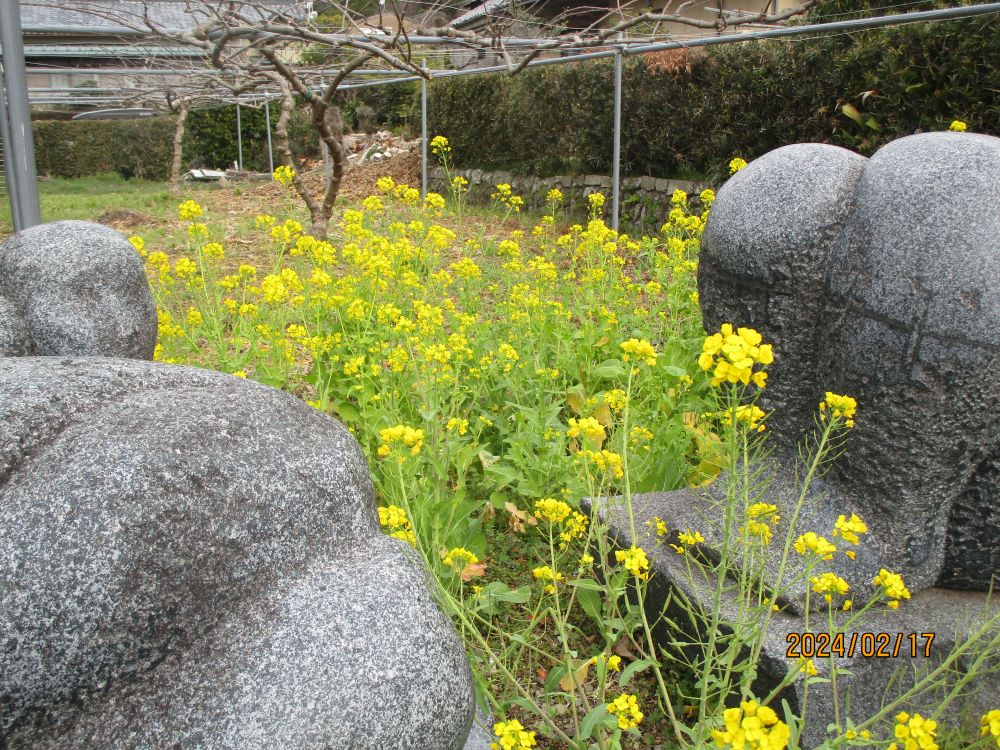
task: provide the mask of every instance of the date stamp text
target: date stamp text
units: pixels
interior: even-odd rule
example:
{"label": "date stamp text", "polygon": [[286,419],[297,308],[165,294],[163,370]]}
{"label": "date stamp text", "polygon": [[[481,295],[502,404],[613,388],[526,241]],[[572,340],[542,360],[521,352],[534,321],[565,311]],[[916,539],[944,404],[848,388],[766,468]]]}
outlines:
{"label": "date stamp text", "polygon": [[932,632],[912,633],[864,632],[828,634],[830,633],[791,632],[785,637],[788,644],[786,658],[828,658],[832,656],[852,658],[858,656],[867,658],[930,657],[932,643],[936,634]]}

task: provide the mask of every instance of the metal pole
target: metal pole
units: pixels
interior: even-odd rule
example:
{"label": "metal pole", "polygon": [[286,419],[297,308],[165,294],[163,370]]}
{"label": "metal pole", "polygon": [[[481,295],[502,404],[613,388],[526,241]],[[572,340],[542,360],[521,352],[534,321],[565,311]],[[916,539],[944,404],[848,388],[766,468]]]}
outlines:
{"label": "metal pole", "polygon": [[241,128],[241,108],[238,101],[236,105],[237,144],[238,148],[238,153],[237,166],[239,171],[243,171],[242,133]]}
{"label": "metal pole", "polygon": [[265,99],[265,112],[267,135],[269,169],[272,175],[274,171],[273,156],[271,131],[269,111],[269,101]]}
{"label": "metal pole", "polygon": [[619,227],[620,205],[620,162],[621,138],[622,79],[623,56],[620,50],[616,50],[614,61],[614,84],[613,139],[612,172],[611,178],[612,186],[612,210],[611,225],[613,230],[618,231]]}
{"label": "metal pole", "polygon": [[[426,198],[428,179],[428,162],[427,151],[428,147],[427,130],[427,78],[421,78],[421,192],[422,198]],[[421,63],[422,68],[426,71],[427,67],[426,62],[426,58]]]}
{"label": "metal pole", "polygon": [[23,50],[19,3],[15,0],[0,0],[0,46],[3,56],[3,86],[5,90],[8,126],[3,145],[14,228],[18,231],[41,223],[33,142]]}
{"label": "metal pole", "polygon": [[[8,199],[10,194],[9,181],[9,167],[7,166],[6,155],[7,144],[9,143],[9,124],[3,82],[3,70],[2,61],[0,61],[0,148],[2,148],[3,157],[5,166],[3,178],[4,184],[4,190],[8,195]],[[13,201],[11,207],[12,219],[15,213]]]}

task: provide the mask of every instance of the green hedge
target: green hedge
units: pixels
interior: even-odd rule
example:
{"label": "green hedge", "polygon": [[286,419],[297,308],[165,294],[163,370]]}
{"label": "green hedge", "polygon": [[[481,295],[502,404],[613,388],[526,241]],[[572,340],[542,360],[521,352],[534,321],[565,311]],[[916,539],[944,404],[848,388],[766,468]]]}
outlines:
{"label": "green hedge", "polygon": [[[627,58],[623,78],[622,174],[664,177],[721,176],[729,159],[738,154],[749,160],[784,144],[814,141],[841,145],[868,154],[887,141],[916,132],[946,128],[954,118],[962,119],[976,132],[1000,135],[1000,93],[995,72],[1000,66],[1000,22],[992,16],[795,41],[746,42],[692,53],[690,70],[673,76],[649,71],[641,59]],[[611,172],[612,63],[602,61],[532,69],[517,76],[488,75],[440,80],[430,86],[430,131],[450,138],[455,166],[540,175]],[[856,119],[844,114],[844,103],[857,109]]]}
{"label": "green hedge", "polygon": [[[155,180],[168,180],[173,153],[175,119],[172,115],[135,120],[77,121],[49,120],[32,122],[38,174],[71,178],[110,172],[124,176]],[[226,168],[237,158],[235,105],[215,108],[191,110],[185,124],[183,163],[185,170],[195,167]],[[264,111],[243,107],[241,111],[244,165],[247,169],[266,171],[268,164]],[[296,156],[318,157],[318,142],[307,113],[297,110],[289,122],[289,133]],[[272,106],[272,128],[276,122],[279,106],[275,102]]]}
{"label": "green hedge", "polygon": [[157,117],[148,119],[120,121],[37,121],[32,124],[37,170],[39,174],[71,178],[111,172],[124,176],[155,180],[169,179],[175,120],[171,117]]}

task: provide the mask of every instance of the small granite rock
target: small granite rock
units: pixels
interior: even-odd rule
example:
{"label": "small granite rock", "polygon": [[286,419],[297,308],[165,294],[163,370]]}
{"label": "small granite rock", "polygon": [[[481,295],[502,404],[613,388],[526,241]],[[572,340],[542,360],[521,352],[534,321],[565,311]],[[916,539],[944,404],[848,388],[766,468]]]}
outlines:
{"label": "small granite rock", "polygon": [[[16,304],[31,343],[28,351],[38,355],[94,355],[151,359],[157,336],[157,319],[155,306],[138,253],[124,237],[110,228],[84,221],[61,221],[32,227],[14,234],[0,246],[0,296]],[[10,332],[11,323],[0,309],[0,353],[4,352],[3,341],[16,339],[20,334]],[[22,345],[7,351],[24,353]]]}

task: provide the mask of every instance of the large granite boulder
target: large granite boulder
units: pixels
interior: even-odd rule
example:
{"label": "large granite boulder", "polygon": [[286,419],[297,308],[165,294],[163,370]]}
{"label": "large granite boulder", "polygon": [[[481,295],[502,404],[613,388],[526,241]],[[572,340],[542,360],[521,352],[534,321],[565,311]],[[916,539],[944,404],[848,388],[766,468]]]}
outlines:
{"label": "large granite boulder", "polygon": [[36,226],[14,234],[0,246],[0,356],[49,355],[95,355],[150,359],[156,342],[157,326],[155,306],[138,253],[122,235],[107,227],[84,221],[62,221]]}
{"label": "large granite boulder", "polygon": [[475,711],[470,673],[461,642],[432,597],[425,571],[413,549],[381,533],[366,460],[346,428],[287,394],[228,375],[117,358],[0,358],[0,648],[0,735],[11,748],[318,748],[456,750],[464,744]]}
{"label": "large granite boulder", "polygon": [[[828,531],[839,513],[857,512],[872,528],[866,542],[878,559],[859,560],[865,574],[884,566],[903,574],[911,591],[931,587],[944,575],[970,589],[987,590],[1000,568],[1000,489],[979,492],[978,518],[971,520],[969,510],[951,511],[975,476],[1000,455],[1000,412],[992,406],[1000,382],[1000,138],[951,132],[916,135],[889,143],[869,160],[833,146],[802,144],[772,151],[732,177],[720,191],[704,236],[698,281],[707,330],[716,330],[724,322],[755,327],[774,343],[775,359],[761,405],[776,412],[769,421],[773,441],[791,458],[827,389],[856,397],[860,416],[841,459],[823,489],[828,499],[813,520]],[[782,209],[762,222],[762,205],[776,205]],[[963,542],[948,546],[947,537]]]}
{"label": "large granite boulder", "polygon": [[[826,391],[848,394],[858,399],[857,425],[846,438],[846,449],[827,474],[815,481],[798,518],[797,532],[814,531],[829,538],[839,515],[857,513],[869,526],[853,561],[842,554],[822,567],[848,579],[861,602],[871,594],[873,576],[883,567],[901,575],[914,596],[897,611],[877,613],[863,626],[867,632],[936,632],[935,656],[962,637],[968,623],[996,612],[997,603],[986,594],[1000,574],[1000,415],[995,405],[1000,375],[1000,139],[975,134],[931,133],[893,141],[868,159],[831,145],[802,144],[776,149],[737,173],[720,189],[703,236],[698,286],[706,330],[714,333],[724,322],[756,328],[774,347],[775,359],[760,404],[769,412],[771,480],[762,499],[777,504],[783,521],[776,533],[782,537],[799,495],[796,479],[797,446],[811,426]],[[662,517],[671,529],[699,528],[706,538],[705,553],[710,559],[721,540],[720,503],[724,501],[724,480],[704,488],[635,497],[634,512],[639,539],[632,539],[625,514],[611,503],[602,504],[621,544],[657,544],[641,522]],[[889,685],[906,686],[918,663],[862,657],[839,661],[852,672],[838,681],[842,706],[851,701],[856,716],[872,715]],[[787,634],[803,631],[806,577],[785,593],[762,653],[757,688],[761,696],[780,683],[794,662],[785,658]],[[686,588],[688,597],[710,603],[712,593],[692,588],[682,561],[667,547],[649,555],[659,576],[648,605],[662,607],[674,585]],[[834,716],[829,688],[815,687],[810,695],[806,740],[820,742]],[[766,580],[778,580],[783,544],[763,551]],[[1000,682],[993,677],[968,695],[982,707],[1000,692]],[[804,562],[794,553],[783,570],[787,582],[803,572]],[[801,679],[784,694],[793,710],[803,708]],[[813,597],[814,608],[826,609],[822,596]],[[934,586],[969,590],[960,595]]]}

